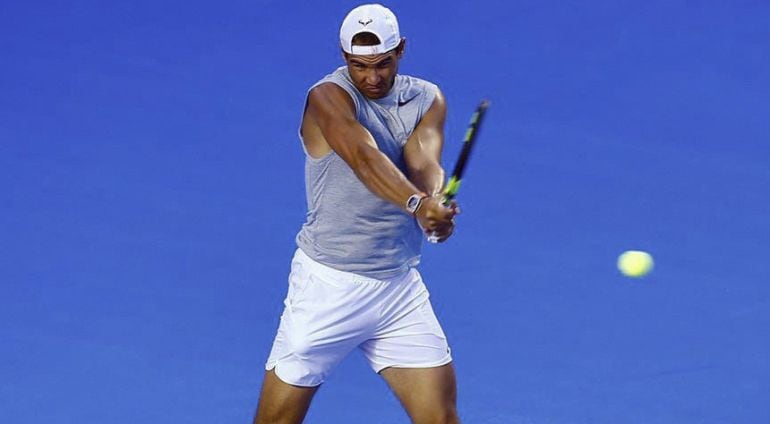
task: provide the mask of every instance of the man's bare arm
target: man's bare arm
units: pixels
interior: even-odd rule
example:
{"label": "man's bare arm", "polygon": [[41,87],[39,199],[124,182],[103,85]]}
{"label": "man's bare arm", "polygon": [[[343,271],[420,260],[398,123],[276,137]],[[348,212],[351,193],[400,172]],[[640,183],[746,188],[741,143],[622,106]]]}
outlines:
{"label": "man's bare arm", "polygon": [[440,242],[444,241],[454,232],[454,222],[451,218],[459,212],[456,203],[452,202],[448,209],[442,204],[443,198],[441,193],[444,183],[445,173],[440,163],[444,140],[444,126],[446,115],[446,105],[443,94],[439,91],[429,109],[422,118],[405,145],[404,156],[408,171],[410,181],[423,191],[429,193],[432,197],[424,201],[426,209],[425,217],[420,223]]}
{"label": "man's bare arm", "polygon": [[319,127],[327,143],[351,168],[357,176],[374,194],[403,208],[410,196],[421,191],[393,164],[390,159],[377,148],[375,141],[367,129],[356,120],[354,102],[343,89],[331,83],[324,83],[311,90],[308,100],[308,113]]}
{"label": "man's bare arm", "polygon": [[444,126],[446,115],[446,104],[443,95],[439,90],[429,110],[425,114],[405,145],[404,154],[410,181],[423,191],[432,195],[437,194],[441,191],[444,183],[445,173],[440,163],[444,140]]}

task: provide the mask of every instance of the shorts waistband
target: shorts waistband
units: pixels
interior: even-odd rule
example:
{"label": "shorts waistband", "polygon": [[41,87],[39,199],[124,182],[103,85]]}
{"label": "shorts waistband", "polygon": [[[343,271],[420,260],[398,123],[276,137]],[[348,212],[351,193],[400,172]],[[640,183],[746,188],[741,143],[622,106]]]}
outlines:
{"label": "shorts waistband", "polygon": [[377,283],[398,281],[405,276],[408,272],[387,280],[381,280],[346,271],[341,271],[321,263],[311,258],[302,249],[297,248],[295,252],[294,259],[297,260],[315,273],[332,278],[338,281],[363,284],[370,283]]}

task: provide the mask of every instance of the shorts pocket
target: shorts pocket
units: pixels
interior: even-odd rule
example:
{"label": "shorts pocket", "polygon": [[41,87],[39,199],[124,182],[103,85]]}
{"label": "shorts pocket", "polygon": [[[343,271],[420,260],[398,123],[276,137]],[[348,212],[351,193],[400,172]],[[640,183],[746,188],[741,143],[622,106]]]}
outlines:
{"label": "shorts pocket", "polygon": [[291,264],[291,271],[289,277],[289,284],[286,302],[287,306],[295,305],[307,288],[309,279],[309,274],[301,262],[296,261]]}
{"label": "shorts pocket", "polygon": [[430,330],[432,334],[441,338],[445,339],[446,337],[440,324],[429,300],[426,299],[424,303],[419,307],[419,311],[423,318],[423,323],[425,324],[426,328]]}

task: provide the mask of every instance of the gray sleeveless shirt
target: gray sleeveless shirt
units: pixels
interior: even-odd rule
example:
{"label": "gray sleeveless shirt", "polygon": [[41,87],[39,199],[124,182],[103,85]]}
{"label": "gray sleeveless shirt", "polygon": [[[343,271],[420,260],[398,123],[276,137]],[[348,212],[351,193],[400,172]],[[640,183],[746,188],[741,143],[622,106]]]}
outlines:
{"label": "gray sleeveless shirt", "polygon": [[[375,195],[362,183],[344,160],[333,151],[317,160],[306,153],[305,170],[305,183],[308,210],[305,223],[296,238],[298,246],[312,259],[338,270],[356,273],[373,279],[388,279],[403,273],[419,263],[423,235],[415,219],[399,207]],[[379,148],[402,172],[407,173],[402,149],[408,138],[434,101],[437,91],[435,84],[413,77],[397,74],[394,86],[385,98],[373,100],[367,98],[354,87],[346,67],[341,67],[319,81],[312,88],[329,81],[344,89],[353,99],[358,121],[371,133]]]}

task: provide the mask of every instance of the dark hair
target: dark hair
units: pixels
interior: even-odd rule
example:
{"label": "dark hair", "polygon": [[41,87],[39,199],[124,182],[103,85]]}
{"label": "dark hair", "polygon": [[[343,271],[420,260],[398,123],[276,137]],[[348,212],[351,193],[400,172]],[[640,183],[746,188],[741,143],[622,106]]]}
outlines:
{"label": "dark hair", "polygon": [[355,35],[352,39],[352,44],[360,46],[370,46],[379,45],[381,42],[379,38],[373,33],[369,32],[362,32]]}

